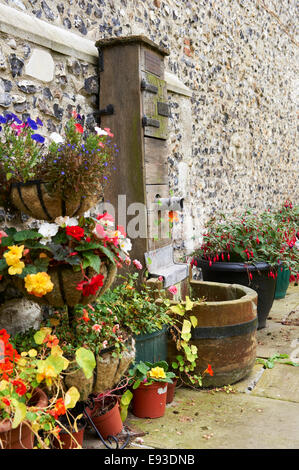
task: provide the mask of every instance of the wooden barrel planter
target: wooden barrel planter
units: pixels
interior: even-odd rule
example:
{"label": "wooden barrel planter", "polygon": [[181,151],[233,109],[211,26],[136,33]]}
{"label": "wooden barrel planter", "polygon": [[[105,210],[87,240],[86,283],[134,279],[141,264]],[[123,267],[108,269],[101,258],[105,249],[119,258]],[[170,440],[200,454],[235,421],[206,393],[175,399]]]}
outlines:
{"label": "wooden barrel planter", "polygon": [[[196,300],[205,297],[206,301],[202,303],[195,303],[192,310],[183,317],[187,319],[192,315],[197,318],[198,324],[196,328],[192,328],[192,336],[189,344],[198,346],[198,357],[194,374],[201,375],[210,363],[215,375],[203,375],[203,387],[218,387],[235,383],[248,375],[251,371],[255,363],[256,357],[257,302],[257,293],[253,290],[241,285],[194,281],[190,281],[192,299]],[[169,338],[168,345],[168,361],[172,362],[179,353],[173,341]]]}
{"label": "wooden barrel planter", "polygon": [[[62,265],[48,269],[48,273],[54,285],[53,290],[42,297],[37,297],[31,294],[29,294],[25,288],[24,280],[20,278],[14,277],[13,281],[17,288],[23,292],[25,296],[31,300],[43,305],[49,305],[55,307],[62,307],[66,305],[70,307],[73,307],[79,304],[85,305],[92,302],[109,288],[115,278],[117,270],[116,266],[107,260],[105,264],[104,261],[101,266],[100,273],[104,276],[103,285],[98,290],[95,296],[83,296],[81,291],[76,289],[78,283],[82,281],[82,271],[74,272],[71,266],[66,265]],[[94,270],[88,268],[84,271],[89,278],[97,274]]]}
{"label": "wooden barrel planter", "polygon": [[[244,263],[226,262],[214,262],[211,267],[208,261],[198,258],[196,258],[197,264],[202,270],[203,280],[221,283],[228,283],[244,285],[256,291],[258,295],[257,307],[258,325],[258,329],[263,329],[266,325],[266,320],[272,307],[274,299],[276,284],[276,278],[269,276],[271,266],[266,263],[257,263],[254,265],[245,265]],[[250,280],[249,272],[253,278]]]}
{"label": "wooden barrel planter", "polygon": [[99,198],[85,198],[80,195],[76,196],[73,194],[69,197],[65,197],[63,198],[61,194],[51,193],[48,192],[46,183],[39,180],[34,180],[23,183],[12,183],[9,195],[9,199],[12,205],[29,216],[41,220],[53,221],[56,217],[63,216],[76,217],[81,215],[96,204]]}
{"label": "wooden barrel planter", "polygon": [[137,363],[141,361],[154,363],[161,360],[167,360],[167,326],[165,326],[161,329],[148,334],[135,335],[134,338],[136,342],[136,353],[135,362]]}

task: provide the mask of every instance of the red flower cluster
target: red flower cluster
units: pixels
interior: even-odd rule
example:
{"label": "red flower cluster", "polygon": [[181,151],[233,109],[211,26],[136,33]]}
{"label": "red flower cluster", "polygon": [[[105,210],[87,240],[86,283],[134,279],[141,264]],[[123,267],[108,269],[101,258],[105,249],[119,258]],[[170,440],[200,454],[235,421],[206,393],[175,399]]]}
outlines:
{"label": "red flower cluster", "polygon": [[56,402],[53,410],[49,410],[48,413],[56,419],[58,419],[58,417],[65,414],[66,412],[66,410],[64,402],[62,398],[59,398]]}
{"label": "red flower cluster", "polygon": [[67,226],[66,229],[66,234],[69,236],[73,237],[75,240],[80,241],[84,236],[84,230],[82,227],[78,226]]}
{"label": "red flower cluster", "polygon": [[78,284],[76,288],[77,290],[82,291],[83,296],[86,296],[95,295],[99,287],[103,286],[103,282],[104,276],[100,274],[99,274],[86,281],[84,280],[79,283]]}
{"label": "red flower cluster", "polygon": [[26,386],[22,380],[21,379],[17,379],[17,380],[12,381],[13,386],[14,385],[16,392],[19,396],[23,396],[26,392],[27,390]]}
{"label": "red flower cluster", "polygon": [[4,328],[0,332],[0,379],[8,380],[8,376],[12,374],[13,370],[14,363],[17,362],[20,356],[9,341],[10,336]]}

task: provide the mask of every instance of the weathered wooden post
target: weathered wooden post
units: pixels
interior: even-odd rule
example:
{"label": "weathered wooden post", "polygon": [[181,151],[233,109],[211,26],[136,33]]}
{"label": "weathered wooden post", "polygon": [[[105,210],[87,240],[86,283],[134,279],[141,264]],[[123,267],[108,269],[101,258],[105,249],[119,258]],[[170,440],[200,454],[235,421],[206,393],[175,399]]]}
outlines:
{"label": "weathered wooden post", "polygon": [[[99,40],[96,44],[99,51],[99,76],[100,86],[99,107],[100,123],[102,128],[110,128],[115,135],[115,141],[119,150],[114,172],[112,171],[109,187],[105,193],[105,200],[114,206],[117,223],[127,227],[127,232],[133,243],[131,257],[144,262],[144,254],[153,250],[159,254],[158,250],[168,246],[172,251],[168,212],[173,210],[174,204],[181,211],[183,201],[170,197],[167,166],[168,148],[167,143],[169,108],[167,100],[167,86],[164,76],[164,58],[170,53],[144,36],[133,36]],[[134,230],[138,236],[134,238]],[[184,278],[188,275],[187,269]]]}

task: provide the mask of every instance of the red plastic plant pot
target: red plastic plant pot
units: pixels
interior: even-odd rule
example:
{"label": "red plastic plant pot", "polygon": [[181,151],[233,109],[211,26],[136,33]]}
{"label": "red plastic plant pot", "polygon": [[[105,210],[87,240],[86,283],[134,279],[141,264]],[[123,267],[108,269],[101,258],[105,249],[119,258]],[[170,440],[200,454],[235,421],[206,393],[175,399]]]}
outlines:
{"label": "red plastic plant pot", "polygon": [[152,384],[147,386],[142,383],[137,389],[133,390],[133,413],[136,417],[145,418],[158,418],[163,416],[165,412],[166,405],[167,391],[167,383],[161,382],[155,382]]}

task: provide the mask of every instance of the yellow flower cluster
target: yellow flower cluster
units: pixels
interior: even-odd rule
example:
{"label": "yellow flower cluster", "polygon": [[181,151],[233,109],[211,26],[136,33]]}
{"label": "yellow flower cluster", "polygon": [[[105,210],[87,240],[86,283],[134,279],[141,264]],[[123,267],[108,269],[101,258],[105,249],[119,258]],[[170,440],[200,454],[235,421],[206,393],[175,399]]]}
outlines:
{"label": "yellow flower cluster", "polygon": [[149,373],[150,375],[150,377],[158,379],[161,378],[166,378],[165,370],[163,368],[159,367],[154,367],[156,368],[152,368]]}
{"label": "yellow flower cluster", "polygon": [[21,274],[25,266],[24,262],[20,261],[22,257],[24,248],[24,245],[20,246],[14,245],[8,247],[9,251],[4,254],[4,258],[6,259],[6,262],[9,267],[8,272],[10,275]]}
{"label": "yellow flower cluster", "polygon": [[37,297],[41,297],[52,291],[54,287],[54,285],[51,280],[50,276],[45,272],[40,272],[36,274],[28,274],[25,278],[25,287],[29,294],[31,294]]}

